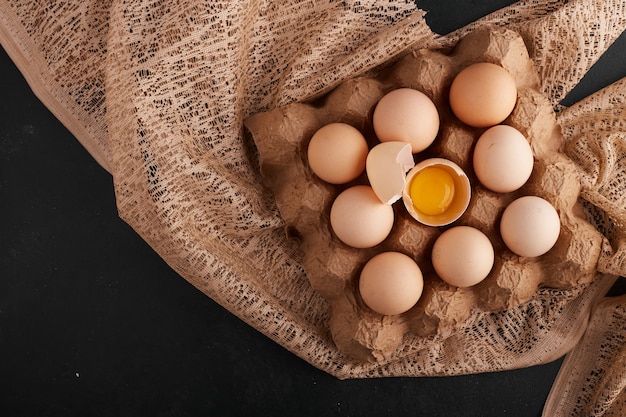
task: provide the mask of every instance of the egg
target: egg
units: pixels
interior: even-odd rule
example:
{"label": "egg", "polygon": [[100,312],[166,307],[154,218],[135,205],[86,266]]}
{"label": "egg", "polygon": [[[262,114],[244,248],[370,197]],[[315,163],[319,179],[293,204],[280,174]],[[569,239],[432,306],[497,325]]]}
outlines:
{"label": "egg", "polygon": [[455,163],[444,158],[429,158],[418,163],[407,174],[406,183],[403,193],[403,204],[411,216],[421,223],[430,226],[441,226],[449,224],[459,219],[468,207],[471,197],[471,185],[469,179],[463,170]]}
{"label": "egg", "polygon": [[370,259],[363,268],[359,278],[359,292],[364,303],[375,312],[384,315],[396,315],[404,313],[413,307],[420,298],[423,290],[423,276],[420,268],[412,258],[400,252],[383,252]]}
{"label": "egg", "polygon": [[440,121],[438,111],[435,105],[427,95],[417,90],[409,88],[400,88],[391,91],[382,97],[375,107],[372,121],[374,130],[379,140],[383,142],[394,141],[400,141],[410,143],[412,147],[412,153],[417,153],[425,149],[432,144],[438,134]]}
{"label": "egg", "polygon": [[493,266],[495,256],[493,246],[487,236],[478,229],[467,226],[456,226],[443,232],[435,241],[431,255],[433,267],[440,278],[449,284],[458,287],[469,287],[477,284],[487,277]]}
{"label": "egg", "polygon": [[355,179],[363,173],[368,152],[368,145],[362,133],[354,127],[345,123],[331,123],[322,127],[313,134],[307,148],[307,156],[310,169],[323,181],[333,184],[342,184],[347,183]]}
{"label": "egg", "polygon": [[503,212],[500,224],[500,234],[506,246],[517,255],[527,257],[535,257],[543,255],[551,249],[556,243],[560,234],[560,219],[557,211],[548,201],[540,197],[531,195],[518,198],[508,205]]}
{"label": "egg", "polygon": [[475,127],[489,127],[500,123],[507,118],[514,108],[517,100],[517,89],[515,80],[505,68],[492,63],[483,62],[470,65],[458,73],[451,85],[449,95],[449,100],[451,108],[456,117],[467,125]]}
{"label": "egg", "polygon": [[344,243],[355,248],[367,248],[375,246],[383,241],[389,235],[394,223],[394,212],[392,206],[382,203],[369,185],[355,185],[341,192],[333,202],[330,212],[330,221],[331,227],[336,236]]}
{"label": "egg", "polygon": [[524,185],[532,173],[534,162],[533,152],[529,143],[523,134],[513,127],[506,125],[497,125],[486,130],[479,138],[475,146],[473,156],[473,167],[478,180],[487,188],[496,192],[503,193],[515,191]]}
{"label": "egg", "polygon": [[392,204],[396,201],[401,198],[406,181],[406,174],[415,164],[411,150],[411,145],[405,142],[391,141],[393,142],[383,142],[373,147],[367,155],[366,164],[366,171],[369,182],[372,188],[381,201],[386,204]]}

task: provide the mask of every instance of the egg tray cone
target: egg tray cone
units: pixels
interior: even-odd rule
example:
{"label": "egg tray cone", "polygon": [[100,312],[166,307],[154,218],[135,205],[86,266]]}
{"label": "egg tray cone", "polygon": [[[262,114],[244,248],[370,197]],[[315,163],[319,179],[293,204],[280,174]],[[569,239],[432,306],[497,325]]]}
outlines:
{"label": "egg tray cone", "polygon": [[[502,311],[528,301],[543,287],[565,289],[588,283],[593,279],[601,249],[602,236],[586,219],[579,203],[580,181],[574,163],[561,152],[564,140],[551,104],[539,89],[540,82],[521,35],[503,28],[483,27],[469,34],[450,50],[416,50],[374,75],[346,80],[326,95],[308,103],[296,103],[255,115],[246,120],[246,127],[258,149],[263,181],[273,192],[288,233],[303,251],[303,267],[311,284],[328,302],[330,310],[329,329],[339,350],[353,360],[375,362],[401,355],[413,346],[423,345],[433,338],[447,337],[457,331],[468,318],[472,310]],[[348,186],[367,182],[365,175],[346,185],[338,186],[325,183],[315,176],[308,166],[306,152],[309,140],[317,129],[331,122],[346,122],[362,131],[371,147],[378,143],[372,129],[372,114],[377,101],[388,92],[401,86],[421,90],[432,99],[438,109],[441,121],[439,135],[431,147],[415,156],[417,161],[431,157],[444,157],[458,164],[469,175],[473,190],[469,208],[462,217],[450,226],[467,225],[479,229],[489,237],[495,252],[495,265],[486,279],[473,287],[457,288],[449,285],[436,276],[429,258],[435,239],[446,229],[421,225],[410,216],[400,201],[393,204],[396,218],[391,234],[385,241],[373,248],[359,249],[348,247],[334,236],[329,223],[330,207],[335,197]],[[516,192],[502,194],[493,192],[481,186],[473,173],[472,150],[483,129],[469,127],[456,119],[449,107],[448,92],[453,79],[464,67],[477,62],[491,62],[506,68],[516,81],[518,96],[514,110],[503,123],[515,127],[528,139],[535,157],[533,172],[527,183]],[[366,307],[358,295],[358,276],[365,263],[375,255],[385,251],[400,251],[415,259],[424,274],[424,291],[418,303],[408,312],[395,316],[382,316]],[[559,212],[561,231],[557,243],[548,253],[536,258],[524,258],[511,253],[502,242],[498,226],[504,207],[522,195],[536,195],[549,201]]]}

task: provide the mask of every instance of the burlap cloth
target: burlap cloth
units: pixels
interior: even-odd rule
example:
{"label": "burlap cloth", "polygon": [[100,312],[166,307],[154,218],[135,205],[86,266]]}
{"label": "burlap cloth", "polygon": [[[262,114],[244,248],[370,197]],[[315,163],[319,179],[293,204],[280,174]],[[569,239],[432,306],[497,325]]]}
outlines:
{"label": "burlap cloth", "polygon": [[[0,41],[39,97],[113,177],[119,213],[182,277],[246,322],[318,368],[339,378],[450,375],[512,369],[545,363],[568,354],[545,407],[546,416],[603,415],[620,416],[626,414],[626,297],[603,298],[617,277],[626,273],[626,78],[565,109],[560,102],[626,27],[626,4],[623,0],[587,1],[521,1],[447,35],[436,35],[427,25],[423,13],[413,2],[393,1],[144,1],[99,0],[58,2],[0,1]],[[529,302],[500,314],[475,313],[462,331],[443,340],[435,339],[411,356],[376,364],[353,363],[340,355],[329,336],[325,301],[311,289],[302,269],[298,247],[286,237],[272,194],[262,186],[253,142],[244,134],[243,121],[257,112],[322,95],[343,80],[372,71],[415,48],[450,46],[471,29],[488,23],[506,26],[522,34],[542,80],[542,90],[554,105],[567,142],[567,153],[580,167],[584,199],[590,218],[606,238],[596,280],[590,285],[565,291],[543,289]]]}

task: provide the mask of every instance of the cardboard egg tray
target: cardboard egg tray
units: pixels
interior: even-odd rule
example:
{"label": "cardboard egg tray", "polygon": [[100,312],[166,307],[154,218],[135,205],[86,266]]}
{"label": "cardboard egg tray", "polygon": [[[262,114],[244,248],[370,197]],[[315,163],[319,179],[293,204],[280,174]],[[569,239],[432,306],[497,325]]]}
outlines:
{"label": "cardboard egg tray", "polygon": [[[303,267],[312,286],[328,301],[331,311],[328,325],[334,341],[343,354],[357,361],[381,361],[393,354],[405,337],[444,337],[458,330],[474,309],[485,311],[501,311],[528,301],[542,287],[562,289],[587,283],[594,277],[601,246],[601,234],[585,220],[579,203],[580,183],[576,167],[561,151],[564,141],[552,107],[540,90],[540,82],[523,40],[517,33],[502,28],[484,27],[469,34],[450,50],[415,50],[373,76],[365,76],[347,80],[326,95],[308,103],[296,103],[252,116],[245,124],[258,149],[263,182],[273,191],[288,234],[303,250]],[[448,226],[467,225],[479,229],[489,237],[495,250],[495,263],[487,279],[472,287],[458,288],[448,285],[435,275],[430,259],[431,250],[435,239],[446,229],[421,225],[408,214],[401,201],[394,203],[395,223],[388,239],[373,248],[357,249],[345,245],[334,236],[329,221],[330,208],[335,197],[346,187],[367,182],[365,174],[353,182],[339,186],[328,184],[316,177],[309,168],[306,157],[308,142],[316,130],[332,121],[348,123],[360,130],[368,141],[370,148],[379,142],[372,129],[372,113],[377,102],[387,92],[402,87],[417,89],[429,96],[437,107],[441,121],[438,137],[429,148],[415,155],[416,162],[431,157],[446,157],[461,166],[469,176],[472,184],[472,198],[468,209],[460,219]],[[491,62],[505,67],[517,82],[518,96],[514,110],[503,123],[514,127],[524,134],[531,145],[535,160],[533,172],[527,183],[517,191],[505,194],[495,193],[481,186],[473,173],[472,162],[473,146],[484,129],[473,128],[463,124],[451,113],[447,92],[455,75],[465,67],[476,62]],[[398,251],[413,257],[424,274],[424,291],[418,303],[408,312],[395,316],[381,316],[365,306],[358,293],[358,276],[365,263],[376,254],[385,251]],[[519,257],[508,250],[502,241],[498,228],[501,213],[509,203],[522,195],[537,195],[549,201],[559,212],[561,231],[557,243],[548,253],[536,258]]]}

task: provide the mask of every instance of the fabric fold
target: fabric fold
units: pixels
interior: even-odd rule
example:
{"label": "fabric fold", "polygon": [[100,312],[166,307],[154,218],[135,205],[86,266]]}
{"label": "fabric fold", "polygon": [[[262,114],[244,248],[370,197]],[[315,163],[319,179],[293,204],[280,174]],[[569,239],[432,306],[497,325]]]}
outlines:
{"label": "fabric fold", "polygon": [[106,120],[106,106],[102,64],[107,53],[105,40],[108,29],[108,8],[111,0],[103,1],[69,2],[51,5],[39,4],[36,8],[13,1],[3,1],[0,5],[0,42],[23,75],[34,93],[59,121],[69,130],[104,169],[111,171]]}
{"label": "fabric fold", "polygon": [[626,346],[624,342],[624,331],[626,327],[626,296],[603,299],[594,307],[588,328],[581,341],[565,359],[560,369],[545,406],[543,415],[547,417],[586,416],[623,416],[626,409]]}

